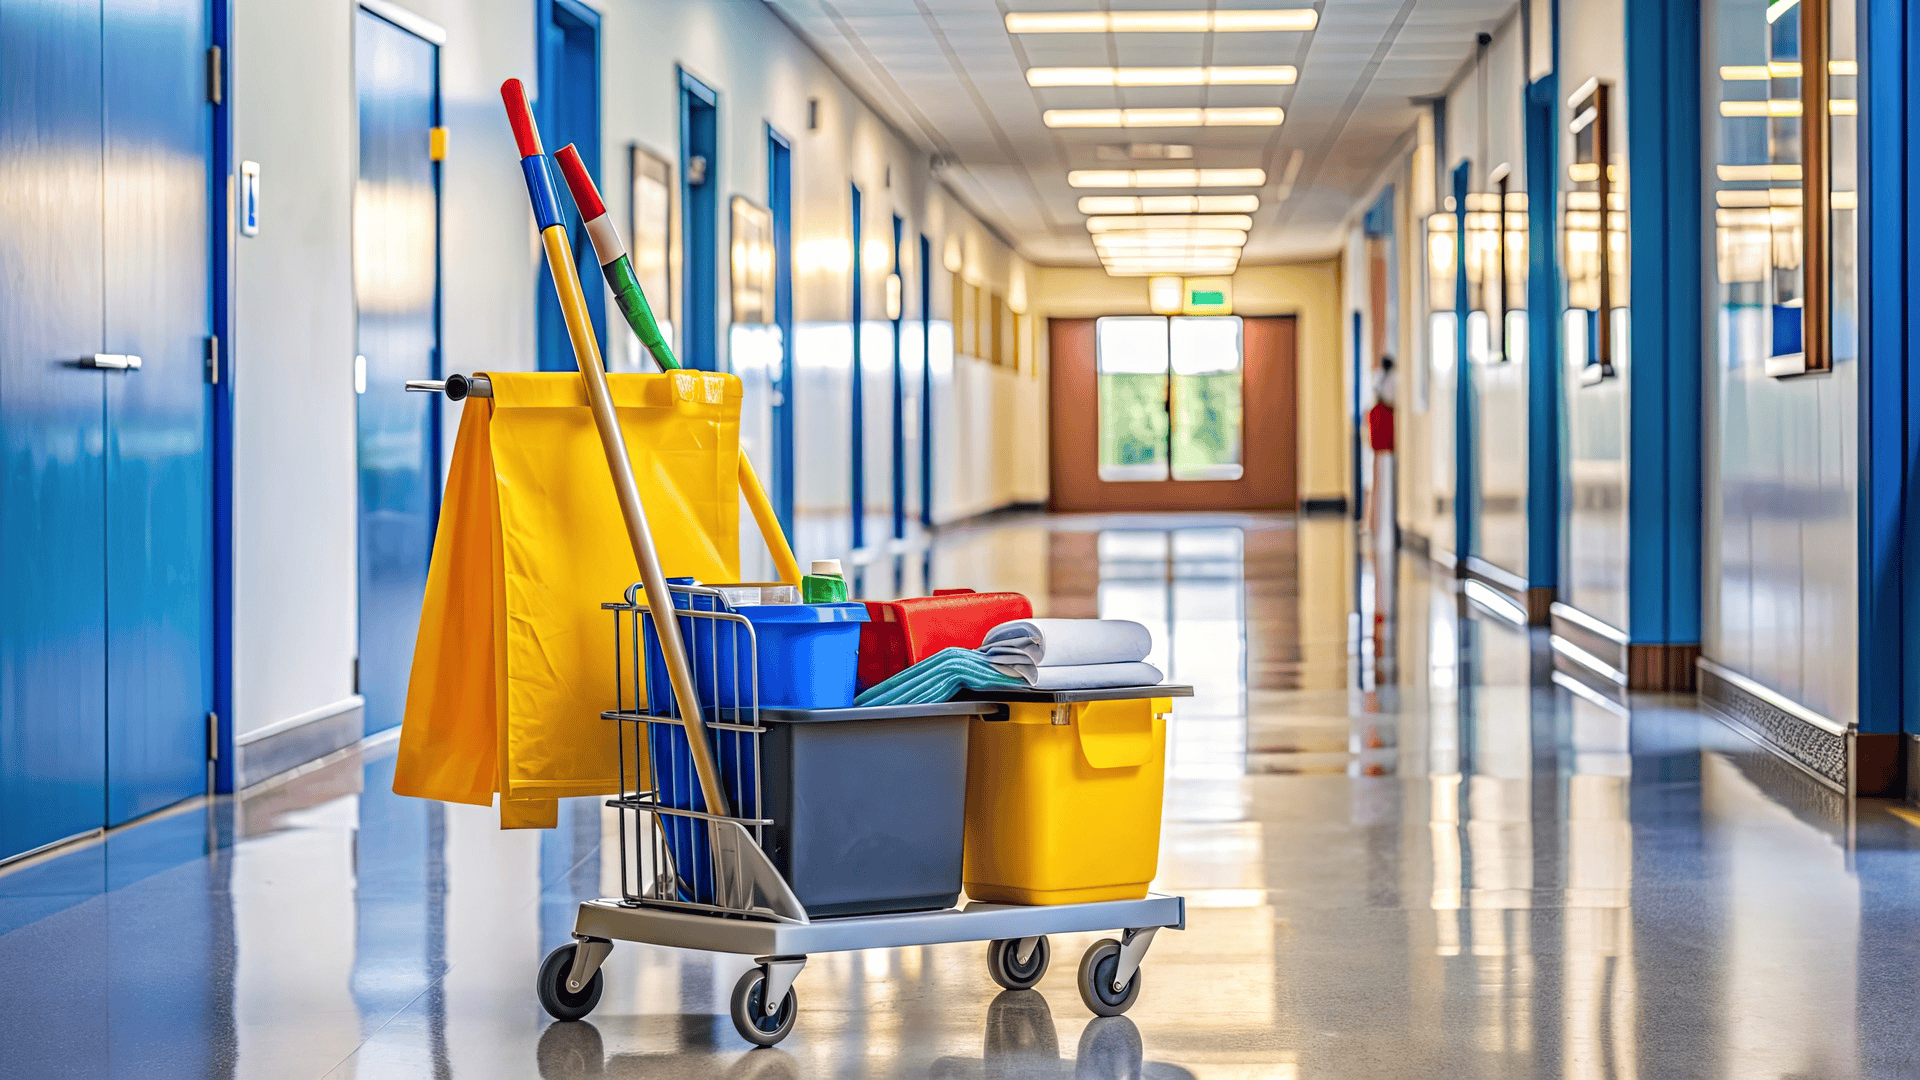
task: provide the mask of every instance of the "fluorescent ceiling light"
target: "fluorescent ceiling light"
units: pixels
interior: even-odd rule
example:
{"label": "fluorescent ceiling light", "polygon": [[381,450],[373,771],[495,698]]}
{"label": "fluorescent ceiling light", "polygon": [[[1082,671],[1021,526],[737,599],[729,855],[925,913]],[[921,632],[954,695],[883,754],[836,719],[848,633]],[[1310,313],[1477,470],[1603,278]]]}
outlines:
{"label": "fluorescent ceiling light", "polygon": [[1306,32],[1314,29],[1319,15],[1312,7],[1268,10],[1166,11],[1100,11],[1016,12],[1005,15],[1006,30],[1013,34],[1129,32]]}
{"label": "fluorescent ceiling light", "polygon": [[1718,180],[1731,182],[1748,181],[1798,181],[1802,179],[1801,167],[1796,164],[1767,164],[1731,165],[1724,164],[1716,166]]}
{"label": "fluorescent ceiling light", "polygon": [[1292,85],[1297,79],[1298,69],[1290,64],[1264,66],[1154,67],[1033,67],[1026,72],[1027,81],[1034,87],[1107,87]]}
{"label": "fluorescent ceiling light", "polygon": [[1230,214],[1200,215],[1142,215],[1106,215],[1091,217],[1086,221],[1089,233],[1175,228],[1185,229],[1198,228],[1231,229],[1245,232],[1251,229],[1251,216]]}
{"label": "fluorescent ceiling light", "polygon": [[1160,246],[1176,246],[1240,247],[1246,245],[1247,233],[1231,230],[1164,231],[1150,230],[1133,233],[1094,234],[1093,239],[1095,247],[1114,250]]}
{"label": "fluorescent ceiling light", "polygon": [[1194,187],[1260,187],[1266,182],[1265,170],[1258,168],[1216,168],[1208,169],[1074,170],[1068,173],[1068,183],[1077,188],[1171,188]]}
{"label": "fluorescent ceiling light", "polygon": [[[1723,117],[1798,117],[1802,115],[1802,102],[1791,99],[1770,99],[1766,101],[1721,101],[1720,112]],[[1857,101],[1853,99],[1830,99],[1829,104],[1829,115],[1844,116],[1857,115]]]}
{"label": "fluorescent ceiling light", "polygon": [[1284,120],[1284,111],[1278,107],[1224,107],[1216,108],[1053,109],[1043,111],[1043,123],[1052,128],[1214,127],[1235,126],[1279,126]]}
{"label": "fluorescent ceiling light", "polygon": [[[1773,61],[1763,65],[1734,65],[1722,66],[1719,70],[1722,81],[1764,81],[1773,78],[1799,78],[1803,72],[1801,63],[1793,61]],[[1858,62],[1853,60],[1830,60],[1828,67],[1830,75],[1847,77],[1858,76]]]}
{"label": "fluorescent ceiling light", "polygon": [[1078,209],[1082,214],[1105,215],[1204,213],[1251,213],[1259,209],[1258,195],[1243,195],[1086,196],[1078,199]]}

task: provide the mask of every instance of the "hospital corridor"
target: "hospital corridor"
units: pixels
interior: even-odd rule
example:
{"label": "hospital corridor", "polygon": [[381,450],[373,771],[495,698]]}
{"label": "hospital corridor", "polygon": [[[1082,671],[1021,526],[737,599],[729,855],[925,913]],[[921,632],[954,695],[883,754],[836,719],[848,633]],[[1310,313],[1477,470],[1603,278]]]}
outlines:
{"label": "hospital corridor", "polygon": [[1908,314],[1920,234],[1920,109],[1909,92],[1920,17],[1896,0],[0,0],[0,1078],[1342,1080],[1920,1078],[1920,438],[1920,326]]}

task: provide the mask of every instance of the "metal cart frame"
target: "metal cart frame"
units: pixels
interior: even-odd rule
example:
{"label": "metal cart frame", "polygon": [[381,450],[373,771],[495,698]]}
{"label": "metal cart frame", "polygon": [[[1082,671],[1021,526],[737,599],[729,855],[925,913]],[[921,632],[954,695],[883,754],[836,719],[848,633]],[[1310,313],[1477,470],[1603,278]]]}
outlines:
{"label": "metal cart frame", "polygon": [[[965,903],[943,910],[812,918],[761,848],[764,828],[774,823],[763,816],[757,650],[751,622],[730,611],[718,590],[673,584],[675,614],[692,656],[707,657],[701,677],[702,718],[694,724],[648,710],[643,681],[649,665],[666,659],[642,624],[652,616],[635,584],[620,603],[602,605],[615,615],[617,707],[602,715],[618,728],[622,792],[607,802],[620,813],[622,896],[582,902],[572,938],[545,959],[538,988],[543,1006],[559,1020],[581,1020],[599,1003],[603,982],[601,969],[616,940],[756,957],[733,991],[729,1014],[743,1039],[769,1047],[790,1033],[797,1011],[794,983],[812,953],[988,940],[988,973],[1005,989],[1031,989],[1047,970],[1050,934],[1119,930],[1119,938],[1097,941],[1081,959],[1078,982],[1083,1001],[1098,1015],[1116,1015],[1129,1009],[1141,990],[1140,964],[1159,929],[1184,929],[1184,898],[1175,896],[1043,906]],[[648,788],[639,766],[651,728],[666,727],[694,733],[702,725],[713,733],[720,758],[733,762],[727,797],[736,816],[714,815]],[[988,700],[877,709],[767,711],[788,720],[944,715],[1005,717],[1005,705]],[[1110,692],[1012,693],[999,699],[1064,703],[1102,698],[1191,696],[1190,687],[1159,686]],[[1054,722],[1069,722],[1062,707]]]}

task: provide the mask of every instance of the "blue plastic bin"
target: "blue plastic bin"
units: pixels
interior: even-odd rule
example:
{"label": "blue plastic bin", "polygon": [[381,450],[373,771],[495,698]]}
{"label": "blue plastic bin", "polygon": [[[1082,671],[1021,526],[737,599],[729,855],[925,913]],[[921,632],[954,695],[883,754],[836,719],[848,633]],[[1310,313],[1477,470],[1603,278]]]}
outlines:
{"label": "blue plastic bin", "polygon": [[[854,699],[860,624],[868,620],[864,604],[851,602],[842,604],[745,606],[731,610],[751,621],[758,649],[759,703],[762,708],[845,708]],[[733,720],[735,709],[752,703],[752,679],[742,671],[736,683],[735,656],[748,648],[748,636],[736,623],[681,616],[679,620],[706,720]],[[707,808],[684,729],[650,724],[648,734],[654,791],[662,806],[706,812]],[[711,904],[711,858],[705,827],[696,820],[663,814],[661,823],[670,852],[681,872],[682,898]],[[706,733],[735,817],[760,816],[752,773],[753,734],[708,729]],[[679,715],[650,615],[643,618],[648,707],[654,715]],[[715,598],[674,594],[674,604],[682,609],[714,610]]]}

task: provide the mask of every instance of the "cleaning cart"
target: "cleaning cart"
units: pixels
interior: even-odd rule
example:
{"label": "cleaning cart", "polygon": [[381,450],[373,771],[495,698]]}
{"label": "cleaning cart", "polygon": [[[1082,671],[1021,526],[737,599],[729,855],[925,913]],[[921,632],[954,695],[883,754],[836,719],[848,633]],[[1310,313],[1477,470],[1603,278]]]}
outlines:
{"label": "cleaning cart", "polygon": [[[690,737],[684,718],[649,708],[644,672],[667,661],[639,586],[610,605],[618,645],[617,707],[607,712],[624,791],[607,803],[619,813],[622,894],[581,904],[571,942],[548,955],[537,979],[540,1002],[558,1020],[579,1020],[595,1009],[603,991],[602,965],[617,940],[756,957],[730,997],[730,1015],[742,1038],[759,1046],[774,1046],[792,1030],[796,1015],[794,983],[812,953],[988,940],[988,974],[1005,989],[1030,989],[1048,969],[1049,934],[1117,930],[1120,936],[1095,942],[1079,964],[1079,990],[1086,1005],[1098,1015],[1118,1015],[1132,1006],[1141,988],[1140,964],[1158,929],[1184,927],[1184,901],[1173,895],[1042,905],[960,903],[968,727],[1011,722],[1009,703],[977,700],[875,708],[765,709],[754,621],[728,608],[717,589],[672,584],[678,627],[694,663],[685,676],[696,683],[730,815],[700,810],[688,752],[664,745],[661,733]],[[1142,705],[1192,693],[1190,687],[1161,686],[1107,693]],[[1089,691],[1071,691],[1050,712],[1068,726],[1080,715]],[[1051,695],[1021,694],[1019,709]]]}
{"label": "cleaning cart", "polygon": [[[755,956],[733,993],[729,1012],[743,1039],[765,1047],[782,1041],[797,1017],[794,983],[811,953],[985,940],[990,976],[1008,990],[1031,988],[1047,970],[1049,934],[1114,929],[1083,956],[1078,975],[1082,1000],[1099,1015],[1124,1013],[1139,995],[1141,962],[1158,929],[1184,927],[1183,899],[1151,895],[1134,863],[1097,881],[1061,883],[1035,871],[1036,858],[1020,858],[1018,838],[995,840],[1014,856],[1004,875],[1010,889],[1037,883],[1043,903],[962,903],[966,840],[992,807],[970,804],[969,741],[979,728],[1026,714],[1036,702],[967,701],[885,708],[762,707],[852,700],[855,656],[841,653],[839,679],[820,669],[840,645],[854,644],[865,614],[786,616],[729,605],[726,590],[667,579],[585,302],[551,174],[523,84],[510,78],[501,88],[533,211],[640,580],[613,604],[615,707],[602,713],[617,766],[621,895],[582,903],[570,942],[547,956],[537,976],[539,1001],[558,1020],[585,1018],[602,997],[604,963],[616,940]],[[667,374],[628,379],[686,381],[647,310],[611,222],[578,156],[563,151],[559,160],[622,310]],[[1138,743],[1138,733],[1091,732],[1089,765],[1134,779],[1112,791],[1152,790],[1153,845],[1157,845],[1159,767],[1164,758],[1163,700],[1192,693],[1183,687],[1113,692],[1154,713],[1145,758],[1102,766],[1104,746]],[[799,584],[797,565],[747,458],[727,449],[710,465],[734,473],[786,584]],[[407,387],[483,398],[491,392],[485,381],[456,377]],[[1078,697],[1048,712],[1048,723],[1071,726],[1084,711]],[[1098,824],[1081,821],[1071,841],[1100,843]],[[1124,831],[1146,820],[1135,807],[1112,817]],[[1046,781],[1043,768],[1026,774],[1023,784]]]}

